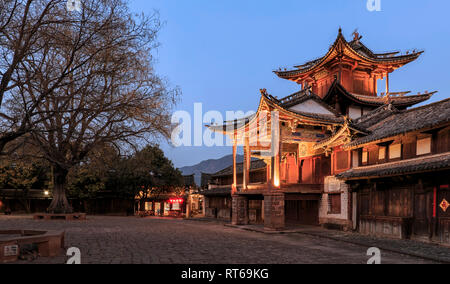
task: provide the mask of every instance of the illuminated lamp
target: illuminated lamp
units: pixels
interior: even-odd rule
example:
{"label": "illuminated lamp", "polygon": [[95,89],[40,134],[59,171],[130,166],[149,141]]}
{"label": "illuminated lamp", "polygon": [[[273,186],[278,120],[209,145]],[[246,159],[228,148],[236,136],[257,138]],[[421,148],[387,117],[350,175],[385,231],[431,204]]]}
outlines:
{"label": "illuminated lamp", "polygon": [[274,186],[278,188],[280,187],[280,182],[279,178],[275,178],[274,182]]}
{"label": "illuminated lamp", "polygon": [[48,190],[45,190],[44,193],[45,196],[49,196],[49,194],[50,194]]}

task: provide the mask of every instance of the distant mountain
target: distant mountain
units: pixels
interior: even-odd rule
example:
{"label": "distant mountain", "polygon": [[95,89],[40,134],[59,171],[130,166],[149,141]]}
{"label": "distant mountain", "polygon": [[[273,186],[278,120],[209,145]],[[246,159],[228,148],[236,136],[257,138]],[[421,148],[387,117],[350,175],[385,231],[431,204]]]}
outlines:
{"label": "distant mountain", "polygon": [[[207,173],[211,174],[222,170],[232,165],[233,163],[233,155],[229,155],[216,160],[212,159],[203,161],[196,165],[184,167],[180,168],[180,171],[185,175],[190,175],[195,174],[195,181],[198,186],[202,185],[201,184],[201,173]],[[243,155],[237,155],[237,163],[243,163]]]}

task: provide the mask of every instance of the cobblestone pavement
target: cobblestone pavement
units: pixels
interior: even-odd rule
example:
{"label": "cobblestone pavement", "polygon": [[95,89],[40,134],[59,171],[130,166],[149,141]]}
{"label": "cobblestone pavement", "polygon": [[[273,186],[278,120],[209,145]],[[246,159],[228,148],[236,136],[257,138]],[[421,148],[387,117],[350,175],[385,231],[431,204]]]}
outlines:
{"label": "cobblestone pavement", "polygon": [[[56,221],[36,221],[28,217],[10,217],[0,216],[0,228],[5,230],[14,229],[62,230],[66,231],[66,247],[78,247],[81,251],[81,259],[82,263],[106,264],[110,263],[143,264],[309,264],[313,263],[326,264],[365,264],[369,257],[365,255],[369,246],[365,247],[344,242],[302,234],[290,235],[269,235],[226,227],[218,223],[163,219],[127,217],[88,217],[87,221],[72,222]],[[382,251],[382,263],[433,263],[428,260],[396,253]],[[32,263],[63,263],[67,260],[64,256],[55,258],[39,258]]]}
{"label": "cobblestone pavement", "polygon": [[334,240],[347,242],[379,248],[383,250],[392,251],[409,255],[423,258],[445,263],[450,264],[450,248],[441,246],[436,244],[428,243],[412,240],[398,240],[374,237],[361,235],[361,234],[337,231],[332,231],[319,228],[306,228],[301,232],[304,234],[310,235],[314,237],[323,237],[330,238]]}
{"label": "cobblestone pavement", "polygon": [[267,232],[262,225],[234,226],[227,224],[225,225],[228,226],[245,230],[269,234],[288,234],[292,236],[299,235],[308,235],[317,238],[325,238],[337,241],[350,243],[365,246],[376,247],[382,250],[414,256],[438,262],[450,264],[450,247],[446,247],[441,245],[427,242],[423,242],[415,240],[400,240],[368,236],[357,233],[329,230],[320,227],[310,226],[304,226],[286,229],[285,231],[277,232]]}

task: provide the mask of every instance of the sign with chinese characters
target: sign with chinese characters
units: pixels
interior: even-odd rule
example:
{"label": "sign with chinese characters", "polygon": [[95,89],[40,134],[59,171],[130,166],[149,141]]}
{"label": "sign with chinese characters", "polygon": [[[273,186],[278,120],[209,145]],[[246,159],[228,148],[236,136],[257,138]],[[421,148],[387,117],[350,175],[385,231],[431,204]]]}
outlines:
{"label": "sign with chinese characters", "polygon": [[447,211],[450,206],[449,202],[445,199],[441,202],[440,207],[445,213]]}
{"label": "sign with chinese characters", "polygon": [[5,257],[12,256],[17,256],[18,254],[19,249],[18,245],[12,245],[8,246],[5,246],[4,249],[4,255]]}

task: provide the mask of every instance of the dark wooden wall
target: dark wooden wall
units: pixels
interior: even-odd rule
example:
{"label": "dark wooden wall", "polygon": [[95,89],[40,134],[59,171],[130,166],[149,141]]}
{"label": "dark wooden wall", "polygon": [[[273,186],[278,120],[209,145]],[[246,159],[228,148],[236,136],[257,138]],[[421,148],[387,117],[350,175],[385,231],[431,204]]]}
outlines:
{"label": "dark wooden wall", "polygon": [[357,187],[358,199],[358,206],[357,211],[359,217],[382,217],[403,218],[409,227],[408,231],[411,237],[434,239],[440,242],[450,243],[450,238],[448,234],[450,231],[450,208],[445,212],[439,206],[444,199],[450,202],[450,170],[439,172],[410,176],[396,177],[388,179],[382,179],[371,181],[366,181]]}

